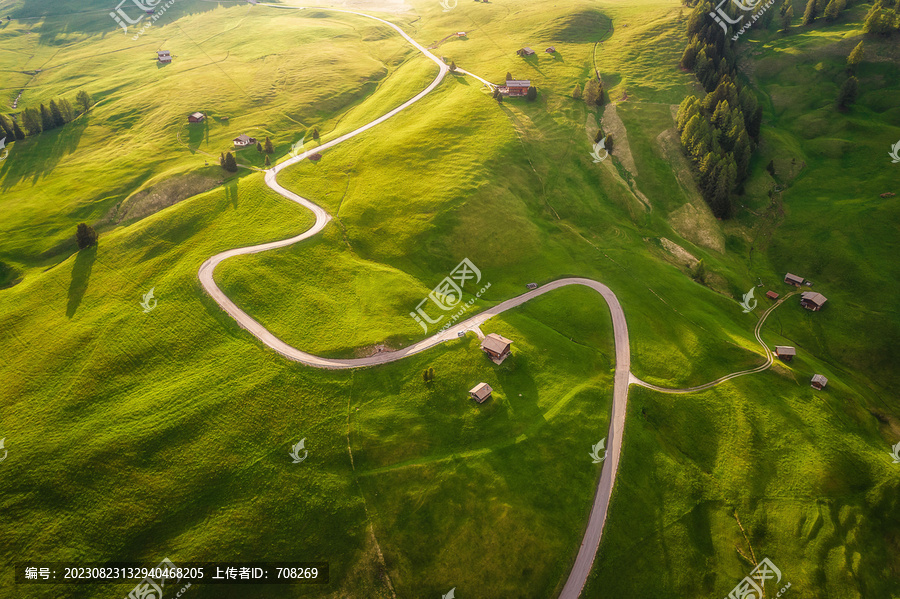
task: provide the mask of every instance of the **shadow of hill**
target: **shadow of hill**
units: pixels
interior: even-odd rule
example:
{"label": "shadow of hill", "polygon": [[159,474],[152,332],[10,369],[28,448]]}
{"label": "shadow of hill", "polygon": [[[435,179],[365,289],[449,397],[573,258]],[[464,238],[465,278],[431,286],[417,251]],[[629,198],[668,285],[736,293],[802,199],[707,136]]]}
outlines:
{"label": "shadow of hill", "polygon": [[66,315],[69,319],[74,315],[77,310],[86,291],[88,284],[93,264],[96,259],[97,250],[97,246],[92,246],[78,252],[73,265],[71,282],[68,292],[68,299]]}
{"label": "shadow of hill", "polygon": [[[150,22],[149,16],[144,14],[138,7],[129,2],[125,3],[122,7],[123,12],[133,21],[143,17],[139,23],[129,25],[126,33],[110,14],[116,7],[117,3],[106,0],[86,0],[80,2],[53,0],[23,0],[16,10],[10,11],[11,18],[36,24],[31,31],[39,35],[39,44],[53,46],[71,43],[76,38],[99,34],[104,36],[108,34],[134,36],[142,26]],[[201,0],[178,0],[162,13],[157,6],[158,21],[152,26],[161,26],[172,23],[183,17],[200,13],[212,11],[219,7],[219,3],[205,2]]]}

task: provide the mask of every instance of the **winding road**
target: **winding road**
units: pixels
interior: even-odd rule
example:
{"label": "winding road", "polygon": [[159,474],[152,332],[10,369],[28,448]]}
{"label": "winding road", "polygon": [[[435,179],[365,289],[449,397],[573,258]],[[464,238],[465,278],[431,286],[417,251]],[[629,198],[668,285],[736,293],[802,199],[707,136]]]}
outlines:
{"label": "winding road", "polygon": [[[332,218],[322,207],[281,186],[276,180],[280,171],[305,159],[312,153],[327,150],[380,124],[419,101],[438,86],[449,71],[449,67],[394,24],[380,18],[351,10],[315,8],[319,10],[352,14],[375,20],[392,28],[439,67],[439,74],[423,91],[391,111],[353,131],[289,159],[264,172],[266,184],[278,194],[311,210],[316,218],[314,225],[303,233],[283,240],[225,251],[206,260],[199,269],[198,277],[206,293],[241,326],[267,346],[288,359],[318,368],[345,369],[372,366],[397,361],[458,337],[460,333],[476,328],[492,317],[514,308],[534,298],[564,286],[581,285],[595,290],[604,298],[611,313],[615,345],[615,369],[612,411],[607,439],[608,449],[585,532],[574,563],[560,595],[559,599],[578,599],[589,574],[599,546],[618,469],[623,437],[629,384],[636,384],[667,393],[686,393],[706,389],[736,377],[763,371],[771,366],[773,358],[760,336],[760,330],[766,318],[787,296],[766,311],[756,326],[755,335],[764,349],[767,362],[758,368],[731,374],[704,385],[687,389],[666,389],[638,380],[630,371],[630,346],[625,316],[618,298],[606,285],[594,280],[583,278],[566,278],[557,280],[503,302],[419,342],[400,350],[357,359],[329,359],[309,354],[291,346],[280,339],[232,302],[216,284],[214,274],[216,266],[228,258],[290,246],[319,233]],[[494,84],[458,68],[460,73],[473,77],[490,87]],[[301,10],[307,8],[260,4],[275,8]]]}

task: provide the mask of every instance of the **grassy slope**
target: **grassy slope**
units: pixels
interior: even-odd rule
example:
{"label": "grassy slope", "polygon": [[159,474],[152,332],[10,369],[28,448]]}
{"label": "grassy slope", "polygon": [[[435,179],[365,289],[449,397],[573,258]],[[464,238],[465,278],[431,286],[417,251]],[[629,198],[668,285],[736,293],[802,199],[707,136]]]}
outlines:
{"label": "grassy slope", "polygon": [[[455,585],[470,596],[548,596],[561,582],[576,545],[598,473],[584,454],[606,429],[612,365],[605,306],[588,290],[563,290],[489,324],[517,341],[515,358],[498,369],[483,360],[470,338],[389,367],[352,373],[310,371],[265,353],[200,293],[194,275],[202,259],[222,249],[285,236],[308,226],[309,216],[264,191],[256,174],[104,236],[98,253],[85,252],[42,274],[36,266],[55,261],[74,222],[99,216],[134,189],[133,178],[113,188],[87,177],[81,209],[59,200],[68,161],[61,161],[47,178],[10,178],[3,198],[19,198],[0,257],[24,268],[25,282],[0,294],[9,395],[1,418],[8,448],[22,456],[3,465],[10,482],[0,523],[11,542],[3,561],[27,555],[156,560],[164,553],[178,559],[330,559],[337,587],[350,596],[382,596],[386,593],[367,530],[364,502],[399,595],[443,592]],[[655,237],[673,238],[707,261],[737,295],[759,276],[775,282],[787,251],[768,249],[769,270],[744,255],[755,233],[729,223],[727,254],[695,246],[672,231],[666,216],[687,198],[667,166],[656,137],[672,124],[666,113],[694,84],[673,68],[682,45],[676,11],[650,3],[603,8],[618,26],[596,59],[614,99],[627,90],[630,101],[620,106],[637,167],[636,183],[654,204],[649,214],[619,183],[613,170],[591,164],[583,105],[567,98],[572,86],[587,77],[593,30],[605,30],[603,19],[576,13],[584,6],[512,5],[499,1],[444,13],[427,3],[410,29],[425,43],[463,27],[470,37],[445,43],[440,52],[470,70],[496,80],[508,70],[533,79],[542,91],[539,103],[493,105],[472,83],[450,79],[420,104],[376,131],[282,175],[282,182],[326,206],[338,218],[319,238],[294,248],[225,262],[216,276],[235,299],[287,340],[311,351],[340,355],[383,340],[401,344],[422,334],[407,312],[465,255],[493,282],[486,304],[518,294],[524,282],[572,274],[599,277],[619,293],[629,319],[635,374],[665,384],[697,383],[761,361],[750,334],[754,321],[733,302],[694,283],[655,250]],[[846,338],[852,323],[836,301],[818,316],[784,305],[772,322],[788,340],[806,334],[793,383],[773,374],[738,382],[701,396],[670,397],[635,391],[616,500],[589,597],[605,591],[723,595],[740,576],[730,507],[735,505],[755,547],[810,587],[841,596],[877,587],[897,533],[886,497],[897,482],[883,477],[884,443],[866,405],[877,400],[858,377],[881,389],[877,362],[850,375],[846,355],[821,350]],[[313,123],[329,138],[366,121],[421,89],[434,73],[422,59],[402,60],[406,49],[353,17],[307,19],[299,13],[246,14],[246,7],[211,10],[178,21],[204,32],[241,25],[244,43],[224,35],[202,40],[200,47],[215,60],[237,42],[241,50],[220,66],[253,95],[208,91],[209,63],[136,93],[121,85],[122,64],[96,80],[95,96],[110,98],[86,127],[47,134],[98,173],[118,157],[90,138],[148,139],[147,147],[120,159],[119,172],[140,162],[147,182],[199,168],[199,155],[176,167],[157,156],[179,130],[194,94],[212,93],[217,110],[249,120],[210,124],[215,153],[240,125],[274,133],[281,152]],[[328,36],[335,53],[315,52],[323,70],[281,53],[280,78],[267,66],[270,48],[294,47],[299,31],[309,31],[309,43]],[[777,505],[785,518],[807,514],[812,550],[785,525],[763,526],[772,496],[800,497]],[[817,179],[810,169],[786,195],[791,223],[821,221],[800,185]],[[140,116],[148,102],[163,116],[166,85],[189,99],[164,127]],[[498,389],[494,402],[475,408],[463,394],[478,379]],[[307,470],[291,467],[285,451],[304,435],[313,456]],[[122,41],[92,37],[72,27],[73,51],[91,57],[95,45]],[[560,57],[515,58],[516,47],[556,44]],[[805,382],[814,370],[832,378],[829,395],[812,395]],[[797,268],[834,299],[842,292],[801,261]],[[145,316],[135,302],[153,284],[161,306]],[[342,103],[321,108],[324,95],[368,99],[348,113]],[[622,577],[620,563],[633,564],[651,546],[660,557]],[[808,509],[819,501],[834,507],[839,527],[825,510],[819,525]],[[884,253],[865,254],[877,279],[889,265]],[[847,262],[871,250],[859,242],[843,245]],[[814,433],[784,442],[785,430],[801,430],[798,413]],[[844,554],[857,566],[857,579],[838,576]],[[27,222],[47,235],[39,260]],[[850,445],[853,458],[836,455],[820,466],[822,452]],[[795,224],[789,237],[802,246],[810,228]],[[664,477],[647,470],[647,454],[666,466]],[[39,26],[44,43],[61,39],[47,22]],[[25,143],[36,156],[51,149],[39,138]],[[438,380],[426,388],[419,373],[435,366]],[[747,428],[755,432],[747,448],[731,446]],[[55,514],[62,502],[78,501],[63,522]],[[790,127],[767,114],[772,137]],[[71,450],[50,461],[46,441]],[[319,592],[270,588],[267,597]],[[853,543],[865,542],[869,556],[853,558]],[[316,82],[295,90],[293,73]],[[70,91],[63,76],[48,96]],[[771,467],[768,448],[778,446],[778,468]],[[286,41],[271,46],[268,37],[284,31]],[[795,474],[811,479],[797,492]],[[875,347],[855,342],[856,356]],[[70,474],[94,467],[87,480]],[[355,31],[335,40],[349,22]],[[690,526],[676,524],[690,511]]]}

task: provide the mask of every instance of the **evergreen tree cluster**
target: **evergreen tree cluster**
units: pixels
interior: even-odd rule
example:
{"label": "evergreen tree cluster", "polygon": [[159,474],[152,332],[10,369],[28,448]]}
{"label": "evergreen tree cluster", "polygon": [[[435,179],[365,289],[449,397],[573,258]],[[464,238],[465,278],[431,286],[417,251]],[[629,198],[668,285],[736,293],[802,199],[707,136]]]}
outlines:
{"label": "evergreen tree cluster", "polygon": [[26,135],[35,135],[64,125],[70,122],[79,115],[88,110],[93,103],[88,93],[82,90],[76,94],[75,103],[79,111],[66,98],[61,98],[49,101],[49,106],[42,103],[38,108],[32,107],[26,108],[21,114],[22,126],[17,121],[4,115],[0,115],[0,134],[5,134],[9,140],[19,140],[24,139]]}
{"label": "evergreen tree cluster", "polygon": [[826,21],[831,22],[837,19],[839,15],[847,6],[847,0],[807,0],[802,22],[803,25],[808,25],[821,15],[825,17]]}
{"label": "evergreen tree cluster", "polygon": [[750,87],[742,87],[735,76],[735,59],[730,42],[722,28],[707,15],[714,7],[706,0],[696,5],[689,18],[688,27],[689,42],[682,56],[681,64],[683,68],[694,71],[707,93],[702,100],[693,95],[686,98],[680,105],[676,121],[683,149],[691,159],[699,189],[715,215],[721,219],[731,216],[731,195],[740,191],[748,175],[753,150],[760,131],[762,110]]}
{"label": "evergreen tree cluster", "polygon": [[882,0],[876,0],[870,9],[865,20],[864,27],[866,33],[874,34],[889,35],[894,32],[900,30],[900,0],[893,2]]}
{"label": "evergreen tree cluster", "polygon": [[601,82],[595,78],[591,78],[585,85],[583,95],[585,103],[589,106],[599,106],[603,104],[603,87]]}

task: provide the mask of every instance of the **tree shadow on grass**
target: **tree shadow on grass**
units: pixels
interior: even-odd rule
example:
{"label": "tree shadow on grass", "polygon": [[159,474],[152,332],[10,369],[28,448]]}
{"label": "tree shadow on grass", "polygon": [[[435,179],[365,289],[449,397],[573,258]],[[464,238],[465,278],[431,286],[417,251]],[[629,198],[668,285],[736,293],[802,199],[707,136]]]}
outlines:
{"label": "tree shadow on grass", "polygon": [[68,292],[67,317],[72,318],[80,304],[84,294],[87,288],[93,264],[96,258],[97,250],[97,246],[92,246],[78,252],[73,265],[71,282]]}
{"label": "tree shadow on grass", "polygon": [[204,119],[203,123],[190,123],[187,125],[188,129],[188,146],[191,153],[196,153],[204,142],[208,145],[209,141],[209,130],[208,119]]}
{"label": "tree shadow on grass", "polygon": [[232,201],[236,210],[238,207],[238,180],[239,179],[235,178],[225,183],[224,188],[225,188],[226,200]]}
{"label": "tree shadow on grass", "polygon": [[26,179],[31,178],[33,184],[52,173],[56,166],[68,156],[76,152],[80,138],[89,124],[88,115],[82,115],[62,127],[31,136],[15,143],[15,152],[5,163],[5,168],[0,189],[7,191]]}

